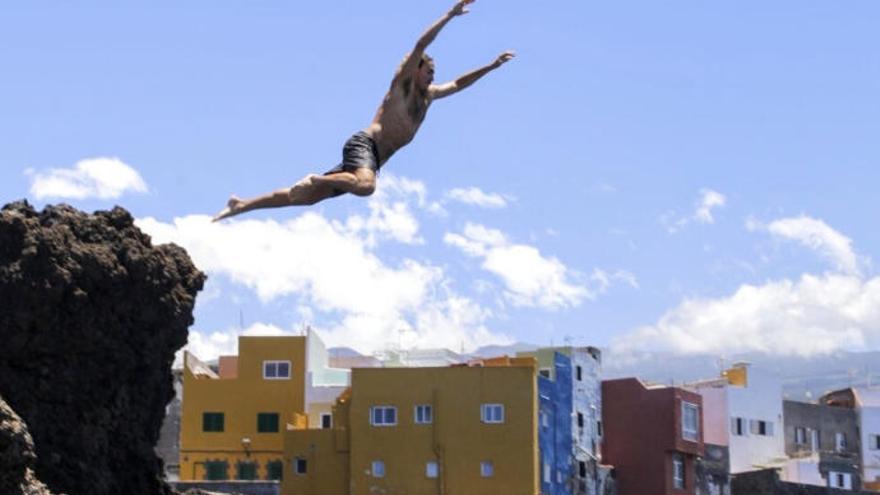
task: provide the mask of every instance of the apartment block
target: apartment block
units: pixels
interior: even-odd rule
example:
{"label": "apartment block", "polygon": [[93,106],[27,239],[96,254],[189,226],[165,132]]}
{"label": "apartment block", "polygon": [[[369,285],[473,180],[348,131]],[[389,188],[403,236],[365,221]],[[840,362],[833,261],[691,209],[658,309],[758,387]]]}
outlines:
{"label": "apartment block", "polygon": [[855,412],[858,424],[858,441],[860,445],[860,452],[863,488],[867,490],[880,491],[880,388],[850,388],[829,393],[820,398],[820,403],[831,406],[851,409]]}

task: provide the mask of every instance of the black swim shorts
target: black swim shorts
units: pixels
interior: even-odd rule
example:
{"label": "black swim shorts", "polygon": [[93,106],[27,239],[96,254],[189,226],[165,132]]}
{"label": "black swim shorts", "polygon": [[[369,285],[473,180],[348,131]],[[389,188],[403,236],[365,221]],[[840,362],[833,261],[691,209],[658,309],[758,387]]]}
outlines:
{"label": "black swim shorts", "polygon": [[362,131],[353,135],[345,144],[343,148],[343,159],[341,163],[323,175],[329,175],[341,172],[352,172],[358,168],[368,168],[378,175],[380,164],[378,150],[375,142],[369,135]]}

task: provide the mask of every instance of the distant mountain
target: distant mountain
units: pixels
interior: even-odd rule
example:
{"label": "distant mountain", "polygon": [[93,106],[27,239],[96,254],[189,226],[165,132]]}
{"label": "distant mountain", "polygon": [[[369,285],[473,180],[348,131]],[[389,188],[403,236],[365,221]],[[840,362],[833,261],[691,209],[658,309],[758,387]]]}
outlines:
{"label": "distant mountain", "polygon": [[356,350],[346,347],[334,347],[327,349],[328,357],[335,358],[344,358],[359,357],[364,356]]}
{"label": "distant mountain", "polygon": [[484,358],[501,356],[505,355],[512,356],[519,352],[526,352],[535,350],[541,347],[533,344],[517,342],[509,345],[492,345],[481,347],[475,350],[471,355],[477,357],[484,357]]}

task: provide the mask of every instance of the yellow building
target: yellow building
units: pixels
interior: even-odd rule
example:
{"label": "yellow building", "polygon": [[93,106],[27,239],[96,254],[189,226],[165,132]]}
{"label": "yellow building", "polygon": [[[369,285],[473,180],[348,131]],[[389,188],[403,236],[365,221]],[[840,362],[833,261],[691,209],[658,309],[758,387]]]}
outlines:
{"label": "yellow building", "polygon": [[317,335],[310,331],[307,336],[263,337],[239,337],[239,355],[220,357],[216,371],[189,353],[184,355],[183,390],[180,441],[180,480],[281,479],[284,468],[282,458],[285,426],[298,416],[308,412],[313,412],[312,424],[329,426],[329,409],[348,384],[349,372],[327,368],[326,350]]}
{"label": "yellow building", "polygon": [[334,408],[335,425],[329,430],[303,429],[304,421],[295,422],[286,433],[284,447],[285,468],[282,489],[284,495],[438,494],[461,495],[534,495],[538,493],[538,453],[536,361],[532,358],[501,358],[463,366],[424,368],[377,368],[352,370],[352,389],[340,397]]}

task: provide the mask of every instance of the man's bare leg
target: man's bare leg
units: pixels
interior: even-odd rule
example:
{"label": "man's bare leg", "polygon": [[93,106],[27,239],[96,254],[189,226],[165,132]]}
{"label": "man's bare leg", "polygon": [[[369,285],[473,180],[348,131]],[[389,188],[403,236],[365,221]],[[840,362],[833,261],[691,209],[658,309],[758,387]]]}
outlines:
{"label": "man's bare leg", "polygon": [[337,195],[337,191],[347,192],[361,196],[368,196],[375,190],[375,174],[372,170],[365,168],[359,168],[352,172],[341,172],[328,175],[308,175],[290,188],[282,189],[263,195],[248,199],[242,199],[233,195],[228,201],[227,206],[213,218],[214,222],[256,209],[275,208],[279,207],[312,205],[321,201]]}

